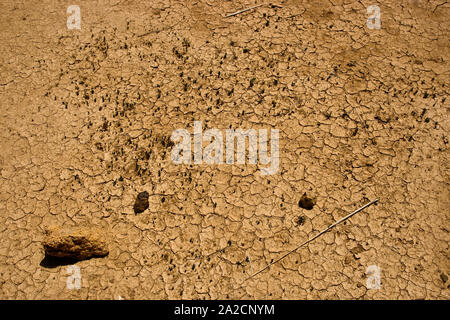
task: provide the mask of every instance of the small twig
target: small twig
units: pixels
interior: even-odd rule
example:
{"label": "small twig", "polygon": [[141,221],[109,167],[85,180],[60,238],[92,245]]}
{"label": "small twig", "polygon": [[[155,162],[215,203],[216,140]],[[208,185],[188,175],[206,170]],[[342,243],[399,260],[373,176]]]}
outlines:
{"label": "small twig", "polygon": [[320,232],[318,234],[304,242],[278,259],[269,264],[262,269],[253,274],[245,279],[242,283],[254,277],[270,267],[271,266],[280,261],[286,257],[299,249],[305,245],[311,242],[317,238],[330,230],[337,225],[343,222],[364,209],[377,202],[380,199],[376,199],[366,204],[353,212],[327,227],[327,228]]}
{"label": "small twig", "polygon": [[263,5],[264,4],[260,4],[258,5],[257,5],[241,10],[238,11],[227,15],[225,16],[226,18],[229,17],[234,16],[247,11],[254,9]]}

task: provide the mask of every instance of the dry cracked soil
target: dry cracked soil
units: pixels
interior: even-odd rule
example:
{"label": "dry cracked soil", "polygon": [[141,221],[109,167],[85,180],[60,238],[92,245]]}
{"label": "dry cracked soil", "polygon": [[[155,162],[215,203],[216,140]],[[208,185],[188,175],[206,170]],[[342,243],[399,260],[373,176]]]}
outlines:
{"label": "dry cracked soil", "polygon": [[[0,299],[136,299],[449,299],[449,120],[448,96],[450,4],[446,1],[287,0],[265,5],[229,18],[224,15],[255,5],[253,1],[137,1],[133,0],[75,1],[0,1],[1,114],[0,119]],[[279,129],[279,169],[274,175],[260,175],[260,164],[202,164],[178,165],[171,162],[172,132],[182,127],[192,133],[194,121],[201,121],[206,128]],[[74,226],[86,223],[93,224],[111,236],[107,257],[78,261],[46,262],[42,244],[47,226]],[[242,285],[243,280],[347,214],[377,197],[379,201]],[[81,29],[67,29],[68,4],[80,6]],[[369,29],[367,7],[377,3],[381,11],[381,29]],[[133,208],[138,193],[148,192],[148,208],[136,215]],[[79,268],[80,288],[67,286],[72,264]],[[380,287],[368,287],[370,265],[379,269]]]}

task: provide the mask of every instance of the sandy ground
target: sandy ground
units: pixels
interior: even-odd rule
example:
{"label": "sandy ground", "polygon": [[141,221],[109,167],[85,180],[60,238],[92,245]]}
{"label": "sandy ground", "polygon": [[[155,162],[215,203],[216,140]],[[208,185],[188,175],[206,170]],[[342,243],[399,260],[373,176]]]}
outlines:
{"label": "sandy ground", "polygon": [[[1,80],[0,161],[0,299],[152,299],[449,299],[449,167],[448,133],[450,129],[448,99],[450,5],[443,0],[380,1],[382,29],[372,31],[366,26],[368,1],[335,0],[323,1],[278,1],[282,8],[266,5],[228,19],[224,15],[256,4],[250,1],[50,1],[0,1]],[[280,129],[280,167],[275,175],[261,176],[259,165],[174,165],[171,160],[170,134],[179,127],[192,131],[194,121],[202,121],[205,128]],[[97,225],[112,236],[109,256],[75,263],[80,269],[81,289],[68,289],[68,265],[43,264],[43,231],[49,225],[73,225],[86,222]],[[243,279],[375,197],[380,201],[236,289]],[[81,30],[67,30],[67,5],[78,4],[81,9]],[[381,289],[368,289],[366,269],[375,264],[381,272]],[[136,216],[132,208],[138,192],[148,191],[150,208]],[[318,201],[312,210],[301,209],[297,203],[305,192]]]}

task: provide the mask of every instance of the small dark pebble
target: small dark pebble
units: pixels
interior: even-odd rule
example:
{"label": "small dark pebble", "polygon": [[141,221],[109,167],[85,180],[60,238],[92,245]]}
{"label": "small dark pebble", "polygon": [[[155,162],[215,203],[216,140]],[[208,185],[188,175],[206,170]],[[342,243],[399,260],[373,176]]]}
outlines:
{"label": "small dark pebble", "polygon": [[149,204],[148,200],[149,196],[148,192],[144,191],[145,192],[140,192],[137,196],[136,200],[134,204],[134,210],[135,214],[137,214],[141,213],[146,210],[149,206]]}
{"label": "small dark pebble", "polygon": [[298,204],[299,206],[300,207],[307,210],[312,210],[315,204],[316,204],[316,200],[308,197],[307,198],[306,193],[304,193],[304,194],[300,199]]}

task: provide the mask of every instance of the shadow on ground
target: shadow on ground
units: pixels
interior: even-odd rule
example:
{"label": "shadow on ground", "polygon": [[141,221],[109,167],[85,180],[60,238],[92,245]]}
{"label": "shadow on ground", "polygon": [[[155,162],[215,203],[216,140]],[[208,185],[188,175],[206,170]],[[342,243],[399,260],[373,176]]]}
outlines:
{"label": "shadow on ground", "polygon": [[41,262],[40,261],[40,265],[41,267],[50,268],[54,268],[60,266],[70,265],[74,264],[79,261],[78,259],[66,257],[57,257],[46,255],[45,256]]}

